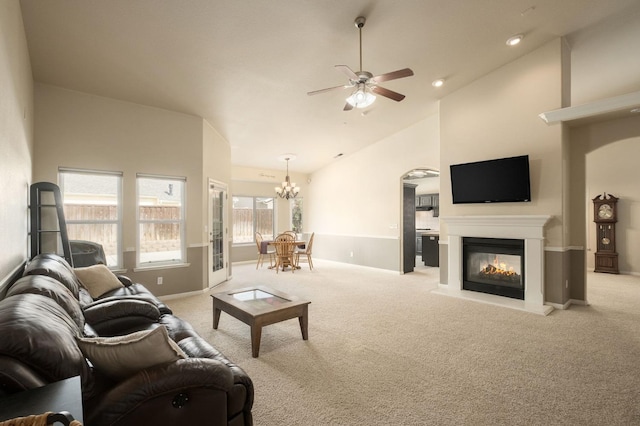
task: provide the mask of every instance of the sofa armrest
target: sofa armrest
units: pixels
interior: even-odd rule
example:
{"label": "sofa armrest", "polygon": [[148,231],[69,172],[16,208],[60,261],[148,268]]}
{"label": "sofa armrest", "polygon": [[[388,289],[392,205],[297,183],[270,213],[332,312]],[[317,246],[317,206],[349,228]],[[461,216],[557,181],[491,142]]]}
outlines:
{"label": "sofa armrest", "polygon": [[20,392],[26,390],[43,386],[47,384],[48,380],[39,374],[29,366],[10,356],[0,355],[0,395],[5,395]]}
{"label": "sofa armrest", "polygon": [[95,300],[100,300],[104,301],[109,300],[119,300],[125,298],[131,298],[148,301],[157,306],[161,313],[171,314],[172,312],[168,306],[147,289],[144,285],[137,283],[133,283],[133,284],[109,291]]}
{"label": "sofa armrest", "polygon": [[148,320],[157,321],[161,314],[157,307],[153,304],[147,301],[133,298],[103,301],[98,300],[84,307],[83,310],[86,322],[94,326],[97,324],[126,317],[141,317]]}
{"label": "sofa armrest", "polygon": [[124,285],[122,286],[128,287],[132,285],[133,283],[133,282],[129,277],[122,275],[116,275],[117,279]]}
{"label": "sofa armrest", "polygon": [[227,424],[227,397],[233,386],[233,377],[228,367],[215,360],[196,358],[180,359],[170,364],[144,370],[125,380],[87,404],[85,409],[86,423],[97,426],[114,424],[123,425],[156,424]]}

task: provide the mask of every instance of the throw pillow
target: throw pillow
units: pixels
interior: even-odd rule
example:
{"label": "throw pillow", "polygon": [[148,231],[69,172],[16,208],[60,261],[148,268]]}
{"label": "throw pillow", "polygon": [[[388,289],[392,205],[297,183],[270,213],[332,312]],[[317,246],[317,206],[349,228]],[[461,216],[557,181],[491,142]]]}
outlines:
{"label": "throw pillow", "polygon": [[151,330],[145,330],[122,336],[111,337],[77,338],[78,344],[83,354],[94,366],[97,370],[116,380],[121,380],[132,375],[141,370],[155,366],[167,364],[187,357],[177,344],[169,338],[167,331],[163,325]]}
{"label": "throw pillow", "polygon": [[97,264],[87,267],[79,268],[75,268],[74,271],[82,284],[88,291],[92,298],[97,298],[109,291],[123,287],[123,285],[113,273],[104,264]]}

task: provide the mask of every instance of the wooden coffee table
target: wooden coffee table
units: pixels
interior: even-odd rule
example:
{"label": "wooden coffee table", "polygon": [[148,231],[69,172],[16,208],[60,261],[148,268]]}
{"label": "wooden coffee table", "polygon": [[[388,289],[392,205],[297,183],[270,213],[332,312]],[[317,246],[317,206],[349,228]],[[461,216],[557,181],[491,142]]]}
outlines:
{"label": "wooden coffee table", "polygon": [[259,354],[262,327],[297,317],[299,321],[303,340],[308,340],[308,305],[312,302],[263,286],[258,286],[232,290],[211,295],[213,303],[213,328],[217,330],[221,312],[223,311],[250,326],[251,334],[252,355],[255,359]]}

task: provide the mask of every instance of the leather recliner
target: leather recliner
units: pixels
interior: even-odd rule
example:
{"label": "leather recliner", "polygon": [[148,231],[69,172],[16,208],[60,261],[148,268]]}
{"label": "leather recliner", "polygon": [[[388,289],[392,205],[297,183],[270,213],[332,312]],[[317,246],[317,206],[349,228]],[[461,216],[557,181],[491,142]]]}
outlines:
{"label": "leather recliner", "polygon": [[[198,335],[190,324],[170,313],[170,309],[145,289],[106,297],[83,304],[80,300],[83,289],[75,277],[72,268],[53,255],[35,257],[25,269],[25,274],[10,287],[0,305],[0,394],[6,394],[41,386],[76,375],[81,376],[85,423],[91,425],[123,425],[156,424],[170,425],[195,424],[226,425],[252,425],[253,385],[248,375]],[[77,343],[76,337],[116,336],[159,327],[165,326],[169,336],[189,358],[146,369],[122,380],[113,380],[94,368],[83,355]]]}

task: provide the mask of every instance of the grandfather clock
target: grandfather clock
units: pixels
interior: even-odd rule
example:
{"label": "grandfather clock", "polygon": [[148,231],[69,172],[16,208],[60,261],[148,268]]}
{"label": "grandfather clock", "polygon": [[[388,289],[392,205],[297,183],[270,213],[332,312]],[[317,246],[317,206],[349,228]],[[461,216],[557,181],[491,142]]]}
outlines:
{"label": "grandfather clock", "polygon": [[616,253],[615,240],[615,227],[617,220],[617,204],[618,198],[612,195],[604,193],[603,195],[598,195],[593,199],[594,207],[594,221],[596,224],[597,248],[595,255],[595,272],[601,272],[619,274],[618,263],[618,253]]}

